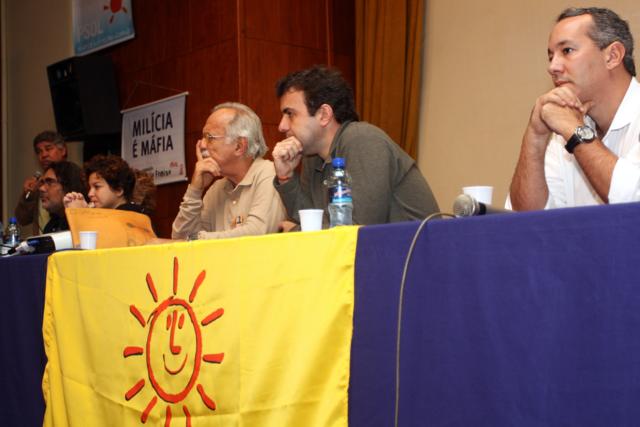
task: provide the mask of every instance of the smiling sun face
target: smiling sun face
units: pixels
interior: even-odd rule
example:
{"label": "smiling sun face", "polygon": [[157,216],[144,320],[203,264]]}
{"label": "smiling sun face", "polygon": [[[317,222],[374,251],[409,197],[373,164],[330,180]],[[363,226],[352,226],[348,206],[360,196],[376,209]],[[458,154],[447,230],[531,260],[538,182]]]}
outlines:
{"label": "smiling sun face", "polygon": [[[173,282],[173,294],[159,304],[152,312],[149,318],[146,347],[127,346],[122,354],[126,357],[143,355],[146,351],[146,365],[149,380],[155,392],[154,396],[149,402],[141,415],[141,421],[145,423],[151,411],[157,403],[159,397],[167,403],[165,425],[169,425],[171,418],[171,404],[177,404],[186,398],[197,381],[202,362],[219,364],[223,361],[224,353],[203,354],[203,347],[201,329],[221,317],[224,313],[223,308],[218,308],[199,322],[191,306],[206,275],[204,270],[197,276],[187,301],[176,297],[178,289],[178,260],[174,257]],[[216,409],[215,401],[208,396],[202,385],[198,384],[196,389],[205,405],[212,411]],[[134,397],[145,385],[145,380],[141,379],[125,393],[125,397],[127,401]],[[147,323],[136,306],[130,305],[130,311],[144,329]],[[151,275],[147,274],[147,285],[154,301],[158,302],[157,292]],[[182,409],[187,421],[190,426],[190,412],[185,404]]]}
{"label": "smiling sun face", "polygon": [[[151,319],[146,348],[146,355],[149,378],[155,390],[162,399],[168,402],[175,403],[184,399],[193,386],[200,368],[202,348],[202,342],[200,330],[194,314],[190,306],[186,301],[170,297],[157,308]],[[195,346],[186,347],[183,343],[195,343]],[[171,376],[176,377],[169,381],[162,381],[163,377],[168,380]]]}

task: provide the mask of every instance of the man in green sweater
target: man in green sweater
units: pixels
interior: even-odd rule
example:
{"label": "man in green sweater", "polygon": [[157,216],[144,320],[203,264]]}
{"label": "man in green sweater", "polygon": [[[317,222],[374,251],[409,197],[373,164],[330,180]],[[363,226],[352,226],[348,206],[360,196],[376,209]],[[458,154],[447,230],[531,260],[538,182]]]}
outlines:
{"label": "man in green sweater", "polygon": [[[364,225],[423,219],[430,214],[438,211],[437,203],[425,179],[410,156],[405,152],[383,131],[374,125],[358,121],[351,88],[338,71],[322,67],[314,67],[309,69],[291,73],[278,82],[276,88],[282,114],[279,129],[287,137],[275,145],[272,153],[276,170],[275,187],[279,193],[291,219],[299,224],[298,210],[312,208],[325,209],[325,225],[327,221],[328,194],[323,182],[331,175],[331,162],[334,157],[345,157],[346,168],[352,177],[353,223]],[[299,175],[295,170],[302,160],[302,170]]]}

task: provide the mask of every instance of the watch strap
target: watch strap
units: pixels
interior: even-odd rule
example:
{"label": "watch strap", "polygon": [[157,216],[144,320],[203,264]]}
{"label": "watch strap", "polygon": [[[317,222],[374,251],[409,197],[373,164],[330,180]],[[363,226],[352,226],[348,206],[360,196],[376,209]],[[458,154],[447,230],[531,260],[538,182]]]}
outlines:
{"label": "watch strap", "polygon": [[565,145],[565,149],[572,155],[575,149],[579,144],[583,142],[581,138],[576,134],[574,133],[569,139]]}

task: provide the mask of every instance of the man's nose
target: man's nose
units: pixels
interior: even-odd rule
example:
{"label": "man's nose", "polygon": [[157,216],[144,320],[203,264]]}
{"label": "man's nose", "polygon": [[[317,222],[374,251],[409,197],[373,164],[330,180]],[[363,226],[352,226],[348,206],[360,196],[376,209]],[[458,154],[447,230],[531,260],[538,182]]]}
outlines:
{"label": "man's nose", "polygon": [[563,67],[562,60],[560,59],[555,55],[551,57],[547,70],[550,75],[553,76],[558,73],[562,72]]}
{"label": "man's nose", "polygon": [[279,124],[278,129],[281,133],[286,133],[289,129],[289,125],[288,120],[286,116],[283,116]]}

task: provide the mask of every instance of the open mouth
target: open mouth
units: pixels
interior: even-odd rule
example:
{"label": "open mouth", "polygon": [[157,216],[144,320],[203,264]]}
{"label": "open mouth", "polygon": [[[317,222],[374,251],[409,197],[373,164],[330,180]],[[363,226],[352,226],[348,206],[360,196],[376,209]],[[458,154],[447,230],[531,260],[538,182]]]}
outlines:
{"label": "open mouth", "polygon": [[184,360],[183,361],[179,368],[175,370],[171,370],[171,369],[167,367],[165,354],[163,354],[163,358],[164,368],[166,371],[172,375],[175,375],[182,371],[185,365],[187,360],[188,354],[185,354]]}

